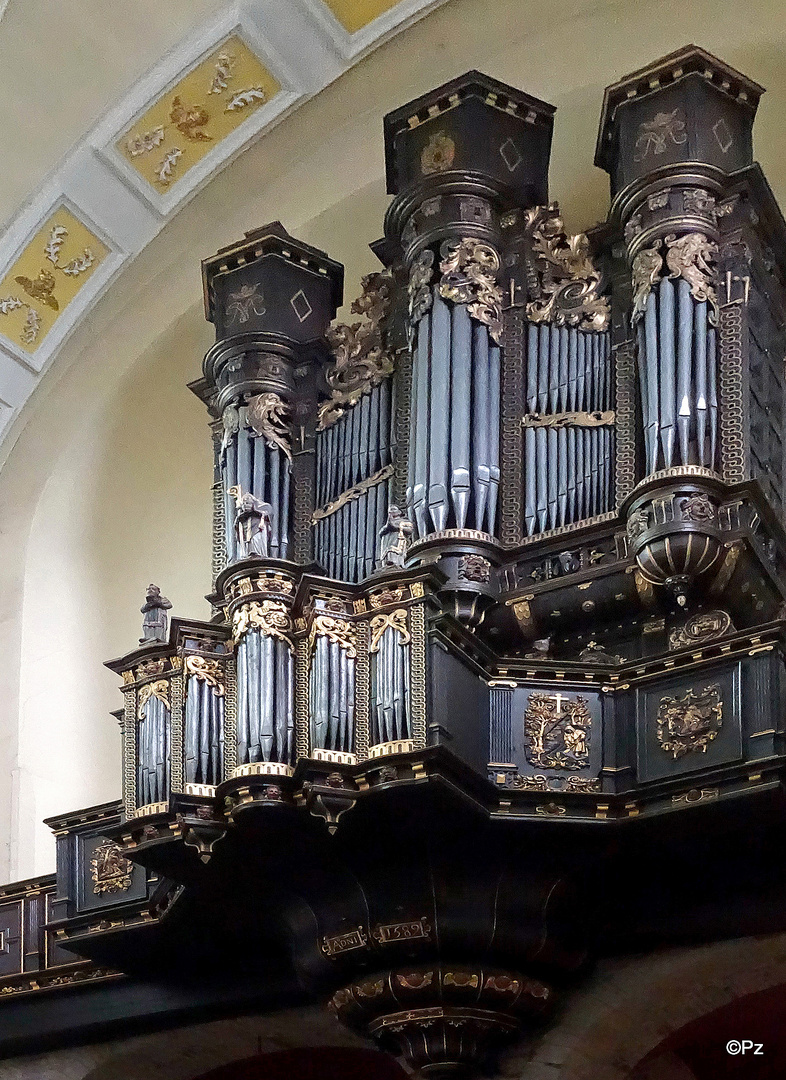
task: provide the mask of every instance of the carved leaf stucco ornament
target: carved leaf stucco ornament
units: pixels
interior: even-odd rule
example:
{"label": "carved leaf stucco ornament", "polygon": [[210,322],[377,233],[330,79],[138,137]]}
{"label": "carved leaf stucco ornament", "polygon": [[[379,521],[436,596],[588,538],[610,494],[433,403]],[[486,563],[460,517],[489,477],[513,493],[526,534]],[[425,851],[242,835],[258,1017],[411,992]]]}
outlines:
{"label": "carved leaf stucco ornament", "polygon": [[291,449],[290,407],[277,393],[267,392],[249,398],[247,404],[247,421],[256,435],[264,439],[271,448],[279,448],[291,462],[292,458]]}
{"label": "carved leaf stucco ornament", "polygon": [[471,316],[488,327],[490,336],[500,345],[503,331],[502,316],[502,291],[496,279],[500,266],[499,256],[492,246],[472,237],[444,241],[440,249],[440,271],[442,275],[439,285],[440,296],[455,303],[466,305]]}
{"label": "carved leaf stucco ornament", "polygon": [[188,655],[185,660],[185,669],[186,675],[192,676],[204,682],[214,690],[217,696],[224,696],[225,688],[223,680],[223,671],[219,662],[213,659],[197,655]]}
{"label": "carved leaf stucco ornament", "polygon": [[330,642],[338,645],[346,651],[349,658],[353,658],[357,656],[352,625],[346,619],[320,614],[314,616],[310,634],[310,648],[313,649],[313,643],[317,637],[327,637]]}
{"label": "carved leaf stucco ornament", "polygon": [[524,221],[530,238],[531,252],[528,279],[530,298],[527,308],[528,319],[536,323],[547,322],[557,325],[579,326],[589,330],[602,331],[609,326],[610,310],[608,299],[602,294],[602,275],[591,259],[588,239],[585,233],[570,235],[566,234],[557,203],[547,207],[537,207],[524,211]]}
{"label": "carved leaf stucco ornament", "polygon": [[367,321],[350,324],[338,324],[329,328],[326,335],[335,357],[335,362],[325,376],[332,392],[330,399],[321,406],[319,413],[319,429],[323,430],[335,422],[366,393],[379,384],[394,371],[394,362],[383,343],[382,322],[390,309],[393,287],[392,275],[387,271],[367,275],[362,278],[362,294],[352,303],[351,312],[364,316]]}

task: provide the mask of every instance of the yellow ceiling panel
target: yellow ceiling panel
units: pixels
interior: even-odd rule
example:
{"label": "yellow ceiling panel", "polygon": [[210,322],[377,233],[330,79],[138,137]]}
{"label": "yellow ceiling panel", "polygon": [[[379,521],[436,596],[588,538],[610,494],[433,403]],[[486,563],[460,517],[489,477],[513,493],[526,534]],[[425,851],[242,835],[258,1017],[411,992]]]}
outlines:
{"label": "yellow ceiling panel", "polygon": [[110,251],[87,227],[65,208],[60,208],[46,223],[24,249],[0,283],[0,332],[30,353],[34,352],[67,306],[76,296]]}
{"label": "yellow ceiling panel", "polygon": [[397,0],[323,0],[349,33],[353,33],[363,28],[379,16],[396,6]]}
{"label": "yellow ceiling panel", "polygon": [[117,149],[135,170],[159,192],[165,192],[214,147],[240,126],[252,113],[271,100],[280,89],[280,84],[241,40],[234,35],[184,77],[149,109],[117,143]]}

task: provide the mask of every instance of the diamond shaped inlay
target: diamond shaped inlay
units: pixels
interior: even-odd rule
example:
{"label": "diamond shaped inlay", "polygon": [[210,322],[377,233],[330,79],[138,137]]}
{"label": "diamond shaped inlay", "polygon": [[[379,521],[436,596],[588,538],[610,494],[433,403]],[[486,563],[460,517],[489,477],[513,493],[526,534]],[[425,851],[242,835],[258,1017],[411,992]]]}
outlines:
{"label": "diamond shaped inlay", "polygon": [[712,129],[713,133],[720,148],[723,153],[727,153],[733,143],[733,138],[727,124],[725,119],[721,118],[715,124]]}
{"label": "diamond shaped inlay", "polygon": [[515,171],[522,161],[522,157],[515,143],[510,136],[502,144],[499,149],[500,154],[504,161],[506,166],[511,173]]}
{"label": "diamond shaped inlay", "polygon": [[303,290],[300,290],[292,296],[290,300],[291,305],[300,323],[303,323],[312,313],[312,308]]}

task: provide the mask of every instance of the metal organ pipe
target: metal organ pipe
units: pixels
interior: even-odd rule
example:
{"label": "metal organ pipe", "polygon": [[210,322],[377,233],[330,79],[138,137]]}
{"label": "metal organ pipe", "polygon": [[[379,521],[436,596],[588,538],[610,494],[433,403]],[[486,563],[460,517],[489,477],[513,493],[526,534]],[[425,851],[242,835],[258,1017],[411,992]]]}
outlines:
{"label": "metal organ pipe", "polygon": [[394,446],[392,435],[392,380],[388,378],[368,391],[329,427],[316,433],[317,498],[319,505],[314,517],[315,557],[332,578],[357,582],[372,573],[377,559],[378,533],[387,517]]}
{"label": "metal organ pipe", "polygon": [[614,456],[612,359],[608,332],[530,322],[527,333],[526,410],[523,441],[524,473],[523,528],[525,535],[533,535],[602,514],[613,507],[611,460]]}
{"label": "metal organ pipe", "polygon": [[717,394],[716,328],[711,325],[707,300],[698,300],[692,295],[690,282],[682,278],[674,281],[667,277],[657,282],[647,298],[643,317],[637,326],[639,385],[644,429],[646,474],[682,465],[696,465],[717,470],[718,399]]}

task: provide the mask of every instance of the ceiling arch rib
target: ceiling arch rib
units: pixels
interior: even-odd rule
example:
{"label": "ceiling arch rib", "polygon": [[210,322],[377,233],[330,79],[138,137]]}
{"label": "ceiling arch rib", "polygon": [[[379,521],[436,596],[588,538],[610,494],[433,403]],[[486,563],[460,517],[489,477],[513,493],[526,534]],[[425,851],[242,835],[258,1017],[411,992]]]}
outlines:
{"label": "ceiling arch rib", "polygon": [[0,442],[70,332],[122,270],[201,187],[252,142],[350,68],[366,53],[446,0],[259,0],[231,5],[164,56],[76,146],[0,237]]}

